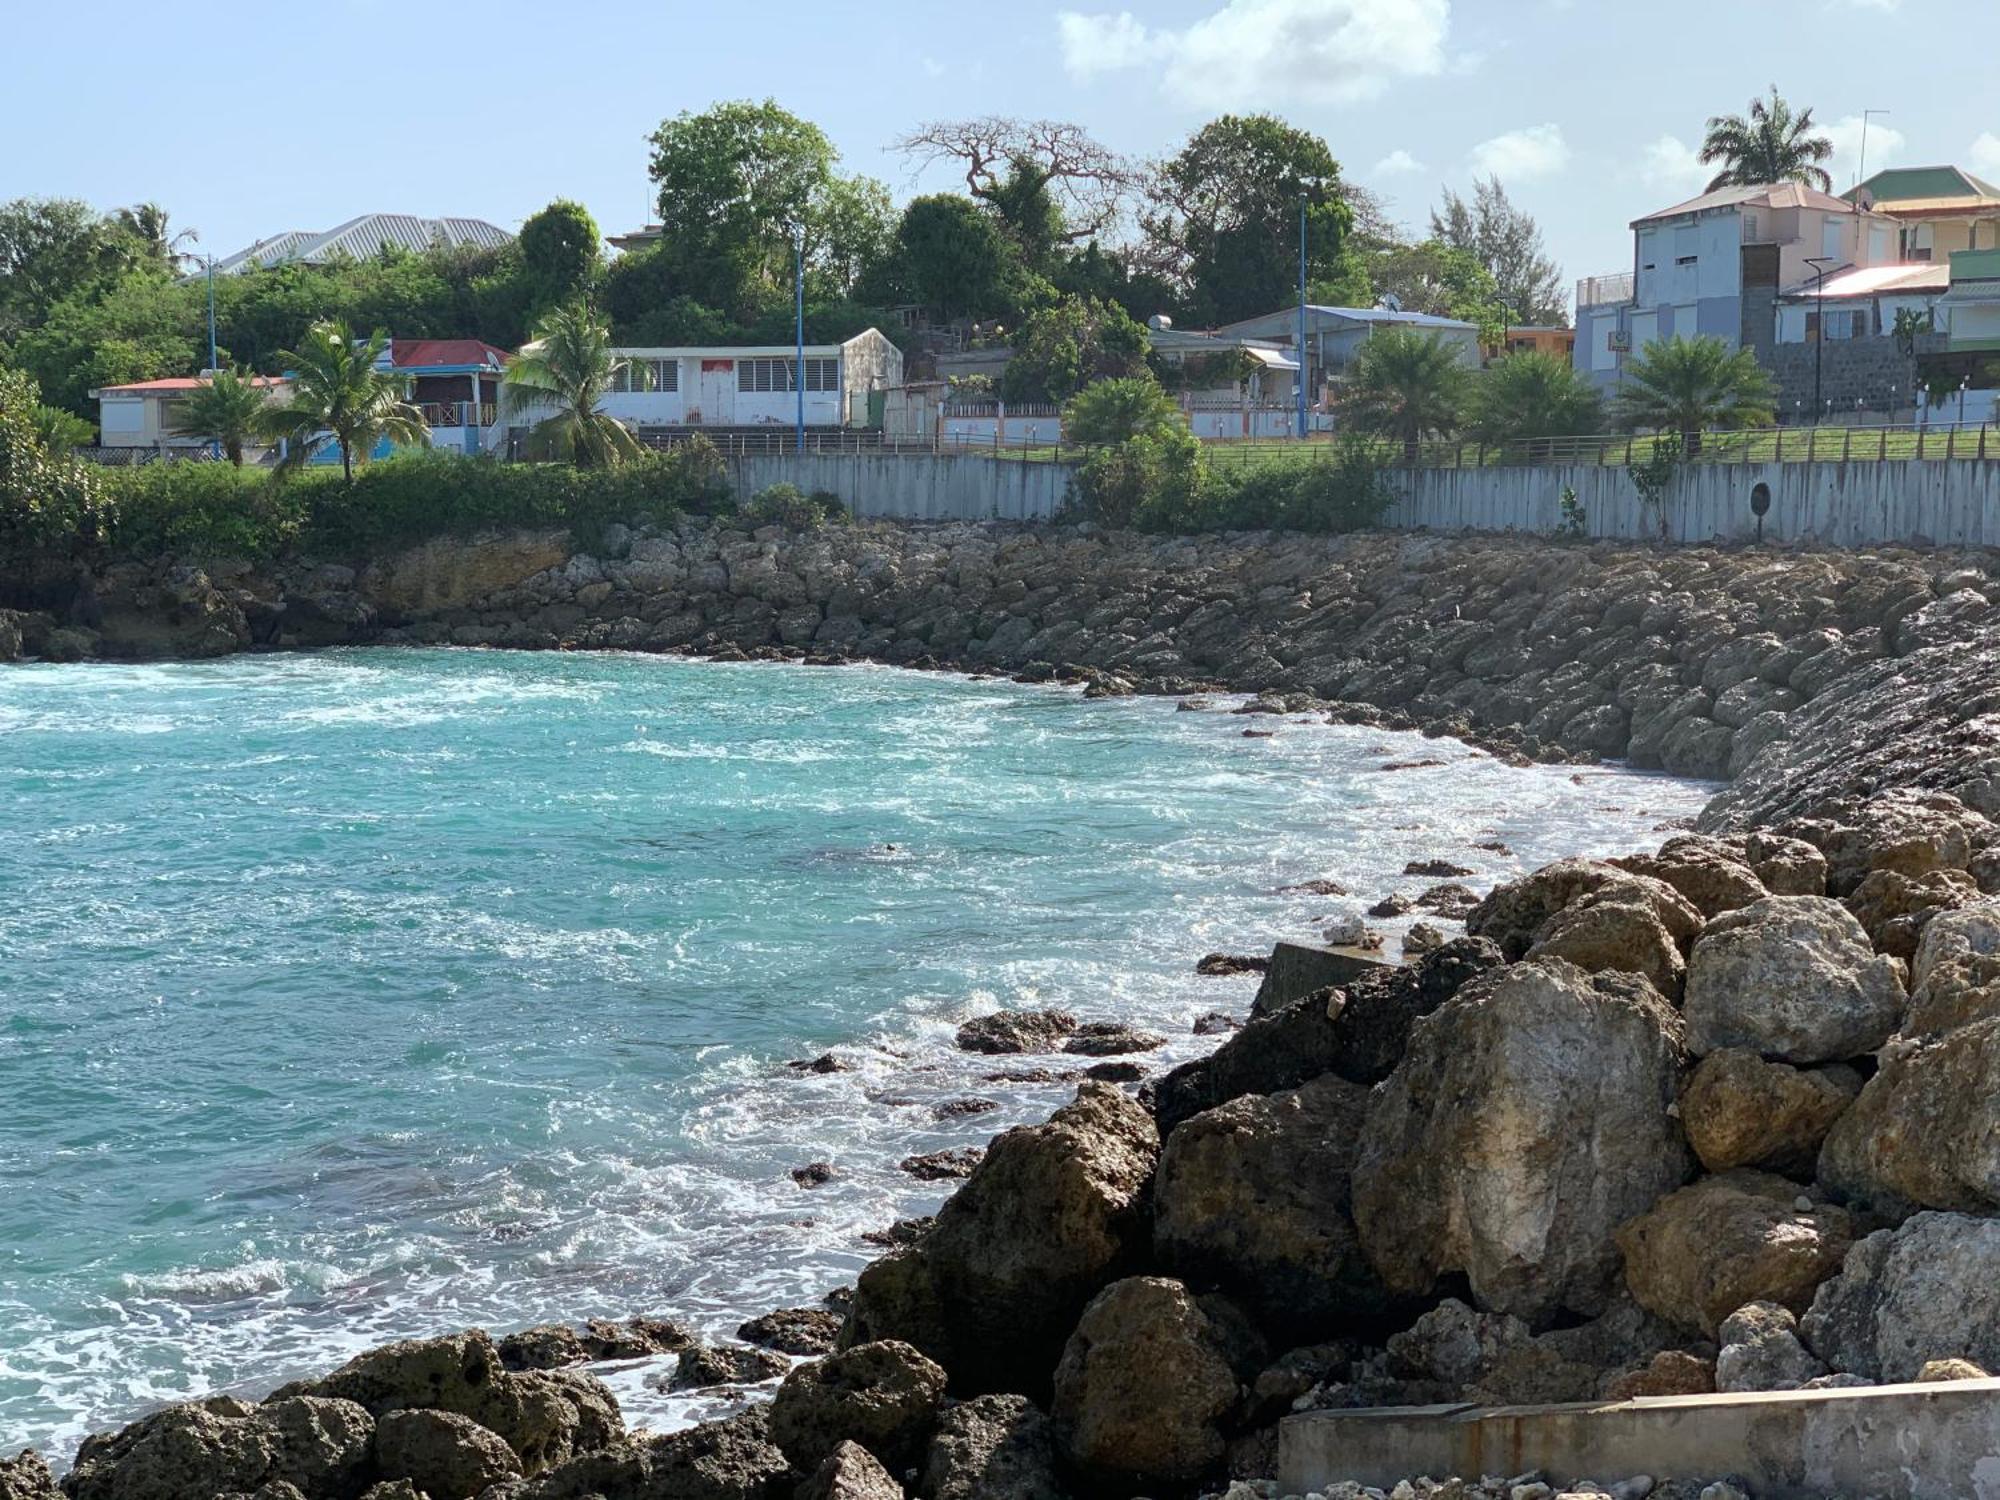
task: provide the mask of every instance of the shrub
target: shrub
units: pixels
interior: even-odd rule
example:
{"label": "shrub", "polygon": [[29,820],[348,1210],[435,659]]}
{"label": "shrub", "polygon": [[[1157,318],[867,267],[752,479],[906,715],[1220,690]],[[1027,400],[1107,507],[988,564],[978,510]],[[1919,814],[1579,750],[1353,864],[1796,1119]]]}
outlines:
{"label": "shrub", "polygon": [[110,528],[114,503],[101,484],[98,471],[65,453],[51,453],[41,437],[39,389],[27,374],[0,368],[0,565],[14,565],[51,551],[73,552],[94,546]]}
{"label": "shrub", "polygon": [[1107,526],[1169,532],[1198,529],[1211,479],[1200,442],[1183,427],[1136,437],[1092,453],[1076,475],[1076,493],[1083,517]]}
{"label": "shrub", "polygon": [[1278,529],[1325,533],[1348,532],[1377,524],[1397,497],[1385,479],[1376,449],[1365,437],[1349,434],[1336,441],[1330,453],[1294,467],[1270,466],[1219,482],[1209,529]]}
{"label": "shrub", "polygon": [[1172,398],[1149,376],[1100,380],[1074,396],[1063,411],[1063,434],[1066,440],[1081,445],[1120,443],[1134,437],[1160,434],[1186,425]]}
{"label": "shrub", "polygon": [[846,510],[838,496],[826,491],[816,491],[809,496],[790,483],[778,483],[759,491],[741,510],[742,518],[754,525],[776,525],[795,531],[816,529],[830,521],[845,518]]}
{"label": "shrub", "polygon": [[275,555],[295,543],[306,517],[307,497],[303,487],[276,485],[268,473],[241,469],[227,463],[184,461],[112,471],[107,477],[118,495],[117,517],[111,540],[117,553],[142,558],[167,554],[203,557],[236,557],[259,560]]}

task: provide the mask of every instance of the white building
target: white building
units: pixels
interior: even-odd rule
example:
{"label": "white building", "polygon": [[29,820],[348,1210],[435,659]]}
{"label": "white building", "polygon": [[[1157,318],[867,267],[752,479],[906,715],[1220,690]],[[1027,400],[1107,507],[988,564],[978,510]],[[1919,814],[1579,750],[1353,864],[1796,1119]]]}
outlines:
{"label": "white building", "polygon": [[[1478,328],[1471,322],[1386,308],[1357,308],[1308,304],[1305,309],[1308,392],[1316,397],[1328,380],[1343,373],[1368,340],[1381,330],[1400,329],[1441,340],[1452,346],[1463,366],[1478,369],[1481,359]],[[1300,312],[1296,305],[1214,329],[1221,338],[1266,343],[1288,350],[1296,350]]]}
{"label": "white building", "polygon": [[[208,435],[184,432],[180,424],[180,409],[190,394],[208,383],[206,376],[167,378],[95,388],[88,394],[99,403],[99,445],[106,448],[145,449],[161,452],[203,449],[211,444]],[[269,403],[280,404],[291,384],[281,377],[254,377],[252,383],[265,389]]]}
{"label": "white building", "polygon": [[[794,382],[798,351],[791,345],[764,346],[628,347],[614,351],[628,363],[613,392],[604,399],[601,409],[632,427],[707,427],[789,426],[796,421],[799,384]],[[820,427],[871,426],[871,396],[879,423],[880,395],[903,380],[903,356],[893,343],[872,327],[839,344],[807,344],[803,351],[803,387],[806,425]]]}

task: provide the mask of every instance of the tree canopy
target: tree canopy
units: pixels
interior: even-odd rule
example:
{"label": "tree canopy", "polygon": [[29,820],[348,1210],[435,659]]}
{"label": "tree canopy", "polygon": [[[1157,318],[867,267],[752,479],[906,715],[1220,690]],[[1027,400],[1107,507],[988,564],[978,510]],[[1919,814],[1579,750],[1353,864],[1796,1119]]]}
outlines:
{"label": "tree canopy", "polygon": [[1704,164],[1721,164],[1722,169],[1709,181],[1707,192],[1730,186],[1796,182],[1830,192],[1832,179],[1822,164],[1833,155],[1833,142],[1822,132],[1815,131],[1811,107],[1796,112],[1772,84],[1768,99],[1752,99],[1746,115],[1720,115],[1709,118],[1700,158]]}
{"label": "tree canopy", "polygon": [[581,204],[559,198],[524,221],[517,239],[528,294],[535,308],[546,308],[588,296],[594,289],[601,271],[602,240],[596,221]]}
{"label": "tree canopy", "polygon": [[1562,326],[1568,323],[1568,308],[1560,270],[1546,254],[1541,232],[1533,217],[1514,205],[1496,178],[1476,180],[1471,204],[1448,188],[1430,218],[1430,237],[1450,249],[1468,254],[1491,275],[1507,323],[1532,326]]}

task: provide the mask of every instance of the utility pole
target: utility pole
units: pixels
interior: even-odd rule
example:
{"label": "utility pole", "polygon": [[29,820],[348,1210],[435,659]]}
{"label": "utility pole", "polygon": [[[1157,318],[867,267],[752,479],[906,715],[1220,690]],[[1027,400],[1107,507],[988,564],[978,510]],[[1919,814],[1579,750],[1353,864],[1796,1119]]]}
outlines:
{"label": "utility pole", "polygon": [[1822,417],[1822,362],[1826,333],[1824,314],[1824,287],[1827,267],[1838,262],[1838,257],[1807,257],[1805,262],[1815,267],[1817,279],[1815,288],[1814,393],[1815,426],[1819,425]]}
{"label": "utility pole", "polygon": [[802,223],[795,226],[795,355],[794,378],[796,398],[796,452],[803,454],[805,447],[805,385],[803,361],[803,253],[804,229]]}
{"label": "utility pole", "polygon": [[1298,369],[1295,377],[1297,434],[1302,441],[1308,437],[1307,424],[1308,409],[1307,384],[1309,365],[1307,346],[1307,226],[1308,196],[1302,191],[1299,202],[1299,260],[1298,283],[1297,344]]}
{"label": "utility pole", "polygon": [[[1868,129],[1870,117],[1877,114],[1886,115],[1891,112],[1886,109],[1865,109],[1862,113],[1862,128],[1859,157],[1856,179],[1857,186],[1866,179],[1865,169]],[[1857,201],[1856,208],[1860,206]]]}

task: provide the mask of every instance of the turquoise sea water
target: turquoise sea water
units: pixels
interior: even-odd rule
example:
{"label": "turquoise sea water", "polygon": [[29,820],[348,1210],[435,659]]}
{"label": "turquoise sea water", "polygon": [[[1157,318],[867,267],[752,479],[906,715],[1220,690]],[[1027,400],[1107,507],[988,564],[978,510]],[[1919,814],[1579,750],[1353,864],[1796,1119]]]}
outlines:
{"label": "turquoise sea water", "polygon": [[[255,1392],[385,1339],[453,1328],[653,1311],[726,1332],[746,1314],[819,1296],[868,1258],[858,1234],[941,1199],[894,1164],[1046,1113],[1068,1090],[981,1082],[995,1064],[950,1049],[955,1024],[994,1006],[1064,1004],[1087,1018],[1139,1020],[1174,1038],[1158,1065],[1198,1054],[1194,1017],[1246,1007],[1255,981],[1194,978],[1197,955],[1305,935],[1344,904],[1278,888],[1330,876],[1371,901],[1415,858],[1458,858],[1484,885],[1559,854],[1644,847],[1706,789],[1609,771],[1509,770],[1462,747],[1400,736],[890,670],[731,666],[640,657],[381,650],[164,665],[0,668],[0,1450],[54,1448],[166,1400],[223,1388]],[[686,1415],[633,1370],[611,1372],[632,1416],[664,1422]],[[800,1078],[781,1064],[832,1047],[854,1071]],[[937,1105],[971,1094],[997,1102],[982,1116],[938,1117]],[[808,1192],[788,1172],[818,1159],[842,1175]],[[1429,757],[1446,765],[1388,773],[1383,762]],[[1513,858],[1469,847],[1498,837]]]}

